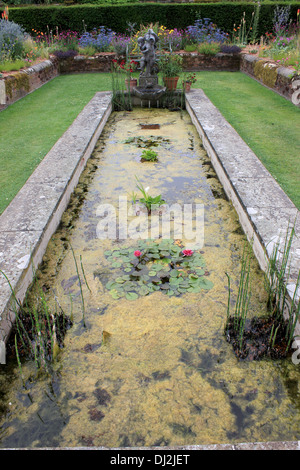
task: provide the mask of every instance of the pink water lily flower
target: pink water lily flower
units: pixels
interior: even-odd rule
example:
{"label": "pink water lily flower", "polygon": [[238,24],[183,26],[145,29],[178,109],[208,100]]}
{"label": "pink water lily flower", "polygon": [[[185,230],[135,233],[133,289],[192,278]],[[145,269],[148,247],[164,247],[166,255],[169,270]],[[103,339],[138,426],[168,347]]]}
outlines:
{"label": "pink water lily flower", "polygon": [[138,257],[141,256],[142,253],[138,250],[137,249],[134,253],[134,256]]}
{"label": "pink water lily flower", "polygon": [[183,255],[186,256],[192,256],[194,252],[192,250],[186,249],[182,251]]}

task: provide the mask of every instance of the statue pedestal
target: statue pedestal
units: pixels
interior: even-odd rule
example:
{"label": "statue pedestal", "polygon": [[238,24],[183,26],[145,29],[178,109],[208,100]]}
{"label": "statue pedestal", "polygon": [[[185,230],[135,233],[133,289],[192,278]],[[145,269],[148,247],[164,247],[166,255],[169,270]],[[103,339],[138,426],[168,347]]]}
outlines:
{"label": "statue pedestal", "polygon": [[147,88],[151,88],[157,86],[158,86],[158,77],[153,75],[143,75],[141,74],[139,78],[139,87],[147,89]]}
{"label": "statue pedestal", "polygon": [[136,96],[143,100],[157,101],[166,91],[166,87],[161,87],[163,86],[158,85],[158,77],[153,75],[140,75],[139,80],[139,86],[134,87],[132,93]]}

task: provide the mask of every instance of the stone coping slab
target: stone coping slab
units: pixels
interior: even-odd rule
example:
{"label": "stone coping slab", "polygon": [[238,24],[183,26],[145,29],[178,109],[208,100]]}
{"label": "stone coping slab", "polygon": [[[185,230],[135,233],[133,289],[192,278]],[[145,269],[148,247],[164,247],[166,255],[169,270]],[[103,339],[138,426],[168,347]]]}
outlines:
{"label": "stone coping slab", "polygon": [[[300,267],[300,228],[299,211],[253,152],[207,97],[201,89],[194,89],[186,95],[186,104],[188,112],[202,139],[204,147],[210,157],[215,170],[222,184],[227,196],[237,211],[243,229],[248,238],[253,244],[253,250],[262,269],[266,270],[268,257],[271,255],[276,242],[283,246],[287,230],[295,224],[295,233],[290,254],[291,263],[290,276],[287,282],[289,293],[293,296]],[[296,295],[299,301],[300,291]]]}
{"label": "stone coping slab", "polygon": [[[68,204],[71,195],[76,186],[87,161],[92,152],[112,109],[110,92],[98,92],[48,153],[16,196],[0,217],[0,269],[4,272],[17,296],[18,300],[23,301],[27,290],[33,278],[33,268],[39,265],[51,237],[59,225],[62,215]],[[4,276],[0,272],[0,340],[4,341],[9,333],[14,316],[11,304],[13,300],[11,288]]]}

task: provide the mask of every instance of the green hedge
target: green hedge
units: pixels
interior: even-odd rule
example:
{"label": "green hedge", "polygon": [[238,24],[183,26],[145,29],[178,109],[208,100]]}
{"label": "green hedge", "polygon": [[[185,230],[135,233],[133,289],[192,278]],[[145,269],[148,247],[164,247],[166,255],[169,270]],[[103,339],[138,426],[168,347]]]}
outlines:
{"label": "green hedge", "polygon": [[[163,3],[149,3],[110,5],[42,6],[34,6],[10,8],[9,13],[9,19],[21,25],[30,33],[33,28],[46,33],[47,27],[54,31],[57,27],[61,30],[68,30],[83,31],[83,21],[89,31],[101,25],[106,26],[119,33],[125,32],[128,27],[128,22],[145,25],[158,22],[168,28],[184,28],[192,24],[198,17],[211,19],[219,28],[231,34],[234,24],[239,25],[244,11],[245,12],[247,25],[249,24],[254,10],[254,4],[247,3],[225,2],[223,3]],[[285,2],[275,4],[268,2],[261,5],[258,35],[262,35],[267,31],[271,31],[273,27],[273,18],[275,5],[286,6]],[[291,7],[290,18],[296,20],[297,11],[300,3],[290,3]]]}

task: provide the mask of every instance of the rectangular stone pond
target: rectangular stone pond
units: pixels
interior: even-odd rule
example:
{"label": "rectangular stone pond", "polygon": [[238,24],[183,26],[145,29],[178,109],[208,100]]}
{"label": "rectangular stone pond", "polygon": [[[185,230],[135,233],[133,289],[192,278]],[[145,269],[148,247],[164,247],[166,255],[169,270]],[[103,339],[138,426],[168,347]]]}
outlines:
{"label": "rectangular stone pond", "polygon": [[[35,361],[22,361],[24,388],[16,360],[10,360],[0,373],[2,397],[0,447],[136,447],[202,445],[247,442],[290,441],[299,440],[299,369],[289,360],[242,361],[237,359],[224,335],[228,297],[227,273],[231,276],[233,302],[237,293],[242,255],[246,239],[236,212],[226,196],[188,113],[154,109],[135,109],[131,112],[112,113],[76,188],[58,229],[51,239],[37,275],[38,284],[44,293],[52,311],[60,307],[68,314],[73,311],[73,325],[67,332],[64,345],[52,367],[50,376],[31,379],[36,376]],[[156,226],[158,213],[137,215],[143,205],[134,203],[140,198],[137,181],[153,196],[160,195],[169,206],[180,208],[192,206],[199,209],[198,218],[193,217],[195,231],[187,231],[181,219],[170,224],[171,236],[165,238]],[[266,297],[263,273],[253,255],[251,272],[252,288],[250,315],[264,314]],[[144,148],[157,152],[158,162],[140,162]],[[175,261],[185,248],[194,248],[193,256],[187,256],[178,269]],[[121,202],[127,201],[127,234],[119,223],[125,212]],[[34,303],[39,291],[31,289],[28,301]],[[73,256],[82,268],[79,283]],[[131,267],[138,259],[140,275]],[[147,249],[153,256],[142,258]],[[172,237],[174,229],[181,237]],[[151,227],[156,236],[151,238]],[[152,225],[144,225],[149,219]]]}

